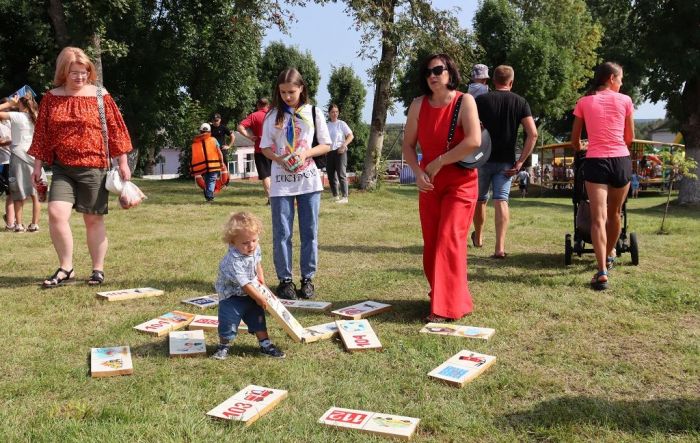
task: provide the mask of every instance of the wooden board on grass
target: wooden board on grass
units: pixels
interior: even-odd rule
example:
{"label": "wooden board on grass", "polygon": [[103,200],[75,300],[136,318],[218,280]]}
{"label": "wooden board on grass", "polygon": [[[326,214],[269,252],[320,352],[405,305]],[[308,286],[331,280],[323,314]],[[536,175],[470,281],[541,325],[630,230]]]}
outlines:
{"label": "wooden board on grass", "polygon": [[96,294],[97,298],[109,301],[118,301],[132,299],[149,297],[162,295],[164,291],[148,287],[146,288],[136,288],[103,292],[99,292]]}
{"label": "wooden board on grass", "polygon": [[381,350],[382,346],[377,336],[373,330],[368,320],[363,319],[359,320],[336,320],[336,324],[345,347],[348,352],[353,352],[371,349]]}
{"label": "wooden board on grass", "polygon": [[195,315],[190,313],[179,311],[171,311],[156,318],[135,326],[134,328],[142,332],[160,337],[165,335],[169,332],[183,328],[189,324],[194,319]]}
{"label": "wooden board on grass", "polygon": [[391,305],[367,300],[364,302],[331,311],[331,314],[341,317],[341,318],[357,320],[382,313],[391,309]]}
{"label": "wooden board on grass", "polygon": [[409,440],[414,433],[421,419],[416,418],[358,410],[332,407],[323,414],[318,422],[330,426],[356,430],[379,435],[399,438]]}
{"label": "wooden board on grass", "polygon": [[330,302],[317,301],[305,300],[294,300],[280,299],[280,301],[286,308],[291,309],[295,309],[318,312],[325,312],[330,308],[331,304]]}
{"label": "wooden board on grass", "polygon": [[[193,320],[188,326],[188,330],[191,330],[217,331],[219,322],[218,320],[218,316],[196,315]],[[247,332],[248,328],[246,324],[242,321],[241,321],[238,328],[238,332]]]}
{"label": "wooden board on grass", "polygon": [[471,338],[475,338],[487,340],[493,336],[496,329],[458,325],[453,325],[441,323],[427,323],[419,332],[424,333]]}
{"label": "wooden board on grass", "polygon": [[133,366],[129,346],[119,346],[115,347],[91,348],[90,366],[91,368],[91,377],[95,378],[122,375],[129,375],[133,373]]}
{"label": "wooden board on grass", "polygon": [[211,410],[206,414],[212,417],[224,420],[238,421],[243,422],[246,427],[250,425],[273,408],[288,396],[287,390],[274,389],[255,385],[250,385],[245,388],[234,395]]}
{"label": "wooden board on grass", "polygon": [[203,330],[193,330],[191,331],[173,331],[169,332],[169,352],[171,357],[187,357],[206,356],[206,346]]}
{"label": "wooden board on grass", "polygon": [[205,309],[214,307],[218,306],[219,301],[217,293],[208,295],[192,298],[182,300],[181,303],[189,305],[194,306],[200,309]]}
{"label": "wooden board on grass", "polygon": [[291,314],[276,296],[263,285],[256,285],[257,288],[266,299],[267,303],[267,311],[283,328],[288,335],[296,342],[302,342],[305,332],[304,328],[299,323]]}
{"label": "wooden board on grass", "polygon": [[317,325],[305,328],[305,332],[302,339],[303,343],[310,343],[321,340],[326,339],[332,338],[338,334],[338,328],[335,322],[330,322],[323,324]]}
{"label": "wooden board on grass", "polygon": [[467,350],[462,350],[456,354],[439,366],[428,373],[429,376],[440,380],[457,387],[463,387],[465,383],[469,382],[480,375],[496,362],[496,357],[478,353]]}

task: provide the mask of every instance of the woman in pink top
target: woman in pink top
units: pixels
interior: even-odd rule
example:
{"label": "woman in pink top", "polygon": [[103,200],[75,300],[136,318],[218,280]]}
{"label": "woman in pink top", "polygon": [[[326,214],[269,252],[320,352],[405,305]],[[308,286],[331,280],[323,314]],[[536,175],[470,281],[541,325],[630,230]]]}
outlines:
{"label": "woman in pink top", "polygon": [[588,136],[588,147],[583,168],[586,189],[590,203],[591,217],[591,235],[597,262],[598,270],[591,281],[591,286],[598,291],[608,288],[608,269],[612,267],[614,259],[613,251],[621,231],[621,209],[628,192],[632,169],[629,147],[634,137],[633,105],[629,96],[619,93],[623,77],[623,72],[620,66],[611,62],[605,62],[597,67],[591,88],[577,103],[573,113],[575,117],[572,130],[571,142],[575,150],[581,149],[581,133],[585,124]]}

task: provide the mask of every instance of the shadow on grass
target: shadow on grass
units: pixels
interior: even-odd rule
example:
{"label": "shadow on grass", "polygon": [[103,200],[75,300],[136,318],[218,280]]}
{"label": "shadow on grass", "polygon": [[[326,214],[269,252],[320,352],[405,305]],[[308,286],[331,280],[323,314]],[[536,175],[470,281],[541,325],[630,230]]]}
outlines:
{"label": "shadow on grass", "polygon": [[49,275],[44,276],[34,275],[30,275],[32,276],[0,277],[0,287],[24,287],[29,286],[33,287],[40,288],[42,283],[44,279],[49,277]]}
{"label": "shadow on grass", "polygon": [[633,433],[650,434],[657,432],[667,433],[694,432],[700,431],[700,399],[687,398],[628,401],[614,401],[598,398],[578,396],[580,397],[563,397],[542,402],[529,410],[506,415],[500,418],[500,427],[530,434],[537,434],[548,428],[560,428],[565,425],[577,429],[582,425],[596,426]]}
{"label": "shadow on grass", "polygon": [[[505,259],[496,259],[489,257],[469,255],[469,264],[479,268],[497,268],[512,267],[530,270],[559,270],[565,272],[570,268],[564,265],[564,241],[562,236],[562,242],[561,253],[533,253],[529,252],[521,253],[509,253]],[[573,264],[577,264],[578,260],[582,263],[596,259],[592,253],[588,254],[584,253],[580,258],[575,254],[573,258]],[[509,278],[506,276],[499,276],[499,278]]]}
{"label": "shadow on grass", "polygon": [[405,254],[403,253],[421,255],[423,251],[423,245],[413,245],[404,247],[400,246],[392,246],[378,245],[374,246],[370,245],[319,245],[319,249],[323,251],[341,253],[368,253],[372,254],[383,253],[398,253]]}

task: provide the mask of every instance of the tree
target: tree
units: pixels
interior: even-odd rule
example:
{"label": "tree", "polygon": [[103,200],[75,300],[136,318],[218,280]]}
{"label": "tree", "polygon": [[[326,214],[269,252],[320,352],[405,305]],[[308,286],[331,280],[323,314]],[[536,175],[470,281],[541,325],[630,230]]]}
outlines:
{"label": "tree", "polygon": [[309,51],[302,52],[295,46],[287,46],[281,42],[272,42],[265,50],[260,61],[258,69],[258,77],[260,80],[260,86],[258,90],[258,96],[274,96],[278,76],[284,69],[293,68],[297,69],[306,83],[308,95],[310,100],[315,101],[315,96],[317,92],[320,81],[320,72],[318,66]]}
{"label": "tree", "polygon": [[342,120],[347,123],[353,132],[354,138],[348,149],[348,169],[354,171],[361,168],[365,155],[369,129],[366,124],[362,122],[362,110],[364,106],[366,91],[361,80],[349,66],[333,67],[328,84],[328,90],[330,97],[327,108],[333,103],[339,106]]}

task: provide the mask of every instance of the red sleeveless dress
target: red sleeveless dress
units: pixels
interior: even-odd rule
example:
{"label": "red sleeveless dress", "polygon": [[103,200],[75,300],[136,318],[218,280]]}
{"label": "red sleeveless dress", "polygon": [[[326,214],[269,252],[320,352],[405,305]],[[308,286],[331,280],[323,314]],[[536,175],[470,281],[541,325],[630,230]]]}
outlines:
{"label": "red sleeveless dress", "polygon": [[[424,272],[430,285],[431,313],[446,318],[458,319],[471,312],[473,308],[472,297],[468,286],[467,267],[467,236],[472,222],[478,195],[478,179],[477,170],[460,168],[453,164],[443,166],[433,180],[434,190],[419,193],[419,209],[424,245],[423,260]],[[424,168],[441,154],[445,153],[450,123],[457,99],[463,93],[457,92],[452,102],[445,107],[435,108],[431,106],[427,97],[422,100],[418,121],[417,139],[423,154],[420,168]],[[458,124],[450,148],[456,145],[465,137],[462,129]]]}

